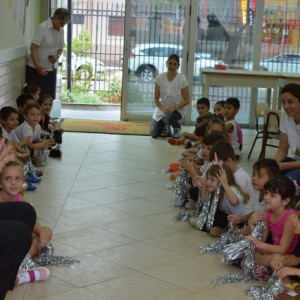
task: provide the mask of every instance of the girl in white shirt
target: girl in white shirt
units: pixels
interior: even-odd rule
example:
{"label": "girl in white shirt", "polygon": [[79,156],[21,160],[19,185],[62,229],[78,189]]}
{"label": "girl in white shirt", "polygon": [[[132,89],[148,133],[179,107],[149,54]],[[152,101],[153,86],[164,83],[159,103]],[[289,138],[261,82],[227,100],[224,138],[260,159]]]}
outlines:
{"label": "girl in white shirt", "polygon": [[[219,237],[224,232],[228,225],[228,221],[227,216],[230,214],[246,214],[252,212],[252,207],[249,200],[249,196],[236,182],[233,173],[229,167],[221,162],[213,162],[213,163],[206,172],[205,179],[199,177],[199,186],[201,189],[201,197],[202,203],[209,200],[205,198],[207,190],[213,202],[215,198],[215,193],[221,184],[221,188],[218,197],[218,203],[214,218],[212,227],[210,230],[210,234],[215,237]],[[193,225],[198,223],[191,221]]]}

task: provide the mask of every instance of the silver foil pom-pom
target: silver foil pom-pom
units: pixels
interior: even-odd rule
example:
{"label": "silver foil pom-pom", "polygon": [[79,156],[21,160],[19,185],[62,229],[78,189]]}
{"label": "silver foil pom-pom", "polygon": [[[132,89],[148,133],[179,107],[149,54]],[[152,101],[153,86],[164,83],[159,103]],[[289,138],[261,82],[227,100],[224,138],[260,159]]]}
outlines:
{"label": "silver foil pom-pom", "polygon": [[37,149],[37,156],[40,158],[42,165],[40,165],[44,167],[48,165],[48,150],[45,148],[40,148],[42,149]]}
{"label": "silver foil pom-pom", "polygon": [[31,158],[29,157],[24,163],[24,173],[25,175],[29,174],[33,176],[36,176],[36,169],[32,162]]}
{"label": "silver foil pom-pom", "polygon": [[40,266],[55,265],[72,265],[75,263],[79,263],[80,261],[70,257],[66,256],[55,256],[53,247],[51,243],[48,243],[42,247],[40,254],[38,258],[38,263]]}
{"label": "silver foil pom-pom", "polygon": [[[243,271],[238,273],[223,275],[216,278],[212,281],[212,285],[213,287],[227,283],[240,282],[246,282],[251,280],[255,278],[255,266],[256,268],[254,252],[255,254],[255,248],[252,242],[248,240],[244,240],[249,243],[243,243],[243,244],[246,248],[243,249],[243,253],[245,257],[241,264]],[[231,247],[236,244],[239,244],[240,242],[230,245]]]}
{"label": "silver foil pom-pom", "polygon": [[243,239],[243,235],[241,234],[239,230],[233,228],[229,228],[226,232],[222,234],[219,240],[209,245],[205,246],[201,246],[198,250],[198,252],[202,253],[211,254],[219,253],[224,250],[225,246],[230,245],[239,241]]}
{"label": "silver foil pom-pom", "polygon": [[150,172],[153,174],[166,174],[171,173],[173,172],[169,169],[171,168],[163,168],[165,169],[153,170]]}
{"label": "silver foil pom-pom", "polygon": [[176,186],[176,183],[172,183],[174,182],[166,184],[166,188],[171,190],[175,190]]}
{"label": "silver foil pom-pom", "polygon": [[190,218],[194,217],[198,217],[201,212],[202,204],[202,202],[200,197],[196,203],[195,208],[194,210],[188,210],[180,212],[175,218],[176,221],[179,221],[186,222],[190,220]]}
{"label": "silver foil pom-pom", "polygon": [[[256,263],[255,260],[255,247],[252,241],[248,240],[240,240],[242,241],[225,246],[221,254],[221,258],[222,262],[229,264],[235,263],[242,259],[241,266],[243,270],[242,272],[220,276],[214,279],[212,283],[213,286],[239,281],[244,282],[254,279],[256,275],[255,274]],[[262,221],[257,222],[257,226],[251,235],[257,237],[262,237],[264,230],[264,225]]]}
{"label": "silver foil pom-pom", "polygon": [[219,201],[221,188],[221,184],[219,184],[214,194],[214,196],[212,202],[207,219],[207,221],[206,228],[208,232],[211,228],[212,228],[216,212]]}
{"label": "silver foil pom-pom", "polygon": [[265,227],[264,223],[262,222],[264,221],[258,221],[256,224],[254,229],[252,233],[251,232],[251,236],[252,236],[260,240],[262,239]]}
{"label": "silver foil pom-pom", "polygon": [[[195,227],[199,230],[205,229],[204,228],[205,224],[206,225],[206,229],[208,232],[211,228],[213,224],[217,207],[218,205],[220,195],[221,185],[219,185],[216,190],[213,199],[211,199],[211,193],[207,191],[206,196],[205,202],[203,204],[202,209],[200,213],[197,218],[196,225]],[[201,199],[197,200],[200,201],[200,200]]]}
{"label": "silver foil pom-pom", "polygon": [[273,300],[279,295],[283,293],[287,293],[294,292],[294,291],[283,285],[281,280],[280,280],[273,274],[268,281],[268,283],[264,286],[258,286],[252,287],[246,290],[246,294],[256,300]]}
{"label": "silver foil pom-pom", "polygon": [[175,220],[178,221],[186,222],[192,217],[193,217],[195,212],[193,211],[184,211],[180,212],[176,217],[175,215]]}
{"label": "silver foil pom-pom", "polygon": [[175,182],[175,186],[174,190],[173,201],[175,207],[181,207],[188,201],[189,189],[191,186],[189,182],[188,172],[183,168],[180,168],[179,171],[179,175]]}
{"label": "silver foil pom-pom", "polygon": [[23,260],[23,261],[19,269],[21,270],[26,269],[26,270],[31,269],[37,268],[36,267],[36,265],[28,253]]}
{"label": "silver foil pom-pom", "polygon": [[[242,240],[238,242],[224,247],[224,249],[221,254],[221,261],[227,264],[233,263],[237,260],[242,258],[249,254],[249,249],[252,248],[253,244],[251,241],[243,239],[244,240]],[[262,221],[258,221],[256,226],[251,235],[259,239],[263,236],[264,228],[264,224]]]}

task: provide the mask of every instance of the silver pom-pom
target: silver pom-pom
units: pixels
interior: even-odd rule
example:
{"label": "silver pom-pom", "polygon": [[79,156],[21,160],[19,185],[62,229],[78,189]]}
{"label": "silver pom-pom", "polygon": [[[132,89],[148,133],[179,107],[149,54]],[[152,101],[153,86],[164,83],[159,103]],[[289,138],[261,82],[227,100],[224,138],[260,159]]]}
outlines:
{"label": "silver pom-pom", "polygon": [[[210,230],[213,224],[216,211],[219,200],[221,185],[219,185],[216,190],[212,201],[211,197],[211,193],[207,191],[206,196],[205,202],[203,204],[201,212],[197,218],[196,223],[195,221],[195,226],[198,230],[202,230],[206,224],[206,230]],[[199,199],[198,202],[200,201]]]}
{"label": "silver pom-pom", "polygon": [[176,186],[176,183],[173,182],[171,183],[166,184],[166,188],[171,190],[175,190]]}
{"label": "silver pom-pom", "polygon": [[19,269],[21,270],[26,269],[26,270],[31,269],[37,268],[36,267],[36,265],[29,254],[27,254],[23,260],[23,261]]}
{"label": "silver pom-pom", "polygon": [[216,212],[219,201],[221,188],[221,185],[219,184],[214,194],[214,195],[207,219],[207,221],[206,228],[208,232],[211,228],[212,228]]}
{"label": "silver pom-pom", "polygon": [[166,174],[171,173],[173,172],[169,169],[171,168],[165,168],[157,170],[152,170],[151,173],[154,174]]}
{"label": "silver pom-pom", "polygon": [[262,222],[264,221],[258,221],[256,224],[254,229],[252,233],[251,232],[251,236],[252,236],[260,240],[262,239],[265,227],[264,223]]}
{"label": "silver pom-pom", "polygon": [[79,263],[80,261],[76,259],[66,256],[55,256],[53,247],[51,243],[45,244],[42,248],[38,258],[38,263],[40,266],[55,265],[71,265],[75,263]]}
{"label": "silver pom-pom", "polygon": [[233,228],[229,228],[226,232],[222,234],[219,240],[209,245],[205,246],[201,246],[198,250],[199,253],[214,254],[219,253],[224,250],[225,246],[230,245],[239,241],[243,239],[243,235],[241,234],[239,230]]}
{"label": "silver pom-pom", "polygon": [[25,176],[27,174],[33,175],[31,176],[36,176],[36,169],[30,157],[24,162],[24,172]]}
{"label": "silver pom-pom", "polygon": [[42,149],[37,149],[37,155],[39,158],[43,167],[47,166],[48,164],[48,150],[45,148],[40,148]]}
{"label": "silver pom-pom", "polygon": [[[242,272],[220,276],[214,279],[212,283],[213,286],[220,285],[226,283],[236,282],[238,281],[245,282],[253,279],[256,277],[255,272],[256,265],[255,258],[255,247],[251,240],[240,240],[242,241],[225,246],[221,256],[221,260],[225,263],[232,264],[242,259],[243,259],[241,266],[243,270]],[[264,225],[262,221],[258,221],[255,229],[251,235],[257,238],[262,237],[264,230]]]}
{"label": "silver pom-pom", "polygon": [[[247,254],[249,254],[249,250],[253,245],[251,241],[243,239],[244,240],[242,240],[238,242],[224,247],[224,249],[221,254],[221,261],[227,264],[229,264],[233,263],[237,260],[242,259],[240,258],[246,257]],[[264,228],[264,224],[262,221],[258,221],[256,226],[251,235],[252,236],[259,239],[263,236]]]}
{"label": "silver pom-pom", "polygon": [[188,173],[184,168],[180,168],[179,171],[179,175],[175,182],[175,186],[174,190],[173,201],[175,207],[183,207],[186,202],[188,201],[189,189],[191,186],[189,182],[189,178]]}
{"label": "silver pom-pom", "polygon": [[293,293],[294,291],[283,285],[281,280],[280,280],[273,274],[268,281],[267,285],[263,286],[258,286],[252,287],[247,290],[246,289],[246,294],[256,300],[272,300],[276,299],[277,296],[283,293]]}
{"label": "silver pom-pom", "polygon": [[[212,281],[212,285],[213,287],[227,283],[240,282],[246,282],[251,280],[256,277],[255,276],[255,259],[254,255],[255,251],[255,248],[252,242],[248,240],[245,241],[249,243],[244,243],[244,244],[247,248],[243,249],[245,257],[241,265],[243,270],[242,272],[220,276],[216,278]],[[241,242],[239,242],[235,244],[239,244]]]}
{"label": "silver pom-pom", "polygon": [[193,210],[188,210],[180,212],[175,218],[176,221],[181,221],[185,222],[189,221],[192,217],[198,217],[201,212],[202,204],[201,198],[199,198],[195,206],[195,209]]}

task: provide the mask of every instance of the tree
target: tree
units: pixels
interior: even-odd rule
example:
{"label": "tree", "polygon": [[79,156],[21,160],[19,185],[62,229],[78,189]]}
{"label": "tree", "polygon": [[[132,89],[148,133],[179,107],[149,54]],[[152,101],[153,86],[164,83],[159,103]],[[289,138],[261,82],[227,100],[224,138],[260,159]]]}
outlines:
{"label": "tree", "polygon": [[80,32],[77,37],[73,38],[72,43],[72,50],[77,56],[81,56],[83,57],[87,56],[88,52],[92,50],[92,37],[86,28],[83,26]]}

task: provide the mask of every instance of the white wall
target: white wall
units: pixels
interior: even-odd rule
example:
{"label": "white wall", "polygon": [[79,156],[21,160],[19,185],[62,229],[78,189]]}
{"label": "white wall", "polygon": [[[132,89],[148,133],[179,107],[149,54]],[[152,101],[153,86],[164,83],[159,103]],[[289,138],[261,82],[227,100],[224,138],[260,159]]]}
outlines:
{"label": "white wall", "polygon": [[15,106],[16,97],[20,95],[25,81],[25,68],[27,55],[33,32],[39,23],[46,18],[46,15],[48,0],[1,0],[0,13],[0,106],[7,105]]}

